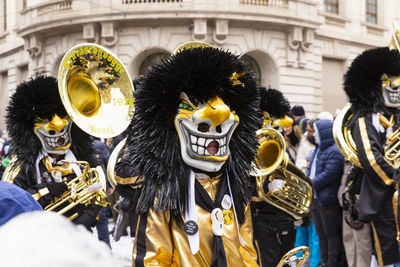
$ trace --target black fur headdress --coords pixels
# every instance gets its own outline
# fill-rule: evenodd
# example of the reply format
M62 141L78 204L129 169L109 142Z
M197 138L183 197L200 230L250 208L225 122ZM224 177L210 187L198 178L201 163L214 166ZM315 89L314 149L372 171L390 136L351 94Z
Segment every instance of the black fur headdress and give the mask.
M382 94L381 83L382 85L381 76L382 74L393 75L400 75L400 53L396 50L391 50L387 47L381 47L364 51L363 53L356 57L347 71L344 77L344 89L352 104L352 109L354 113L361 114L365 114L371 112L381 112L385 110L384 102Z
M17 156L23 170L26 168L31 168L35 163L37 157L42 148L42 144L38 138L34 133L34 122L36 117L51 120L55 113L61 117L67 116L67 114L61 100L56 79L52 77L40 76L19 84L11 98L6 110L6 120L7 128L11 141L11 153ZM73 124L71 129L72 141L71 149L77 154L87 154L91 152L90 137L76 126Z
M290 104L288 101L280 91L275 89L271 88L266 89L265 87L260 87L261 98L261 102L260 106L261 110L267 112L272 116L276 117L277 118L282 118L282 117L290 112Z
M250 198L251 185L249 173L257 148L258 143L255 133L261 122L259 110L259 96L254 75L237 56L219 49L207 47L188 49L171 56L158 65L153 65L135 85L135 112L128 138L128 147L124 158L129 161L129 165L117 165L116 173L134 173L144 178L143 184L137 206L137 210L140 214L151 208L164 211L171 210L173 216L181 215L187 194L187 180L189 176L189 167L184 164L181 155L179 138L174 123L180 101L179 97L182 92L186 93L192 103L206 102L215 96L219 96L238 116L240 121L232 136L230 143L231 155L225 165L225 169L228 173L232 184L232 192L240 202L247 202ZM235 84L230 79L234 73L238 74L243 73Z

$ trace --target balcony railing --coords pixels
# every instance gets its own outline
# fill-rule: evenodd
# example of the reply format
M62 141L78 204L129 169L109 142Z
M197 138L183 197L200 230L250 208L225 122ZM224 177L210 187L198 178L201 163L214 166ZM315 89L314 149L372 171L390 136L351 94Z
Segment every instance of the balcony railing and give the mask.
M50 2L42 5L37 8L37 10L38 16L42 16L48 14L52 14L61 12L69 10L72 10L72 0L61 0L63 1Z
M180 3L184 0L122 0L122 4L133 4L150 3Z
M283 8L287 9L289 0L240 0L239 2L240 4L251 5L268 6L272 7Z
M318 4L314 1L298 0L222 0L213 1L195 0L103 0L101 5L96 5L95 1L69 0L38 0L36 4L21 11L21 18L19 22L19 34L23 35L51 28L53 24L58 26L62 23L68 24L73 20L77 23L86 23L103 19L112 20L143 20L154 17L165 19L179 17L177 18L190 19L209 17L218 17L219 13L223 14L224 19L232 20L243 19L243 14L247 15L245 20L264 21L273 20L274 23L287 23L288 19L314 24L319 22L316 21ZM278 13L276 9L280 9Z

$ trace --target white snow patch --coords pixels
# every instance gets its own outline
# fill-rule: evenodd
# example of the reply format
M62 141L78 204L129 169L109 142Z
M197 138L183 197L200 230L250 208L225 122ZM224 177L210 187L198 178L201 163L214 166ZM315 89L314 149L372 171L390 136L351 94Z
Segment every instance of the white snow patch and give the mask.
M126 261L127 249L132 250L131 238L125 237L118 243L112 244L113 249L112 253L106 244L98 241L96 236L86 230L83 226L74 224L64 217L51 212L47 213L38 211L21 214L15 217L1 227L0 228L0 266L27 267L68 267L72 266L89 267L120 267L131 266L131 260ZM120 251L125 253L120 255Z

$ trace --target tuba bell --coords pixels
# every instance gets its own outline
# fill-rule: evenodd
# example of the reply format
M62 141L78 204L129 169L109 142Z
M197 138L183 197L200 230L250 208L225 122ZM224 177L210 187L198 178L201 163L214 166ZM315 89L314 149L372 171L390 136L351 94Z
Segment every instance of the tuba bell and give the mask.
M310 178L306 175L292 163L288 159L287 155L285 154L286 148L285 140L279 132L272 128L259 129L256 133L259 140L259 146L255 163L255 170L250 174L256 177L256 184L258 196L263 200L272 205L284 211L296 219L300 219L309 212L313 197L313 187ZM284 181L283 189L265 192L264 186L267 178L271 181L274 179L280 179Z
M358 158L356 146L351 134L351 130L347 127L353 115L351 111L351 104L347 103L344 108L340 111L333 124L333 134L334 140L337 146L345 158L357 167L362 168Z
M120 61L111 51L97 44L84 43L76 46L70 49L63 58L59 68L58 77L58 82L61 99L67 112L73 121L84 131L91 135L101 138L105 138L117 136L127 128L133 116L134 110L133 84L131 78L123 65Z
M123 154L125 150L126 138L125 138L119 142L112 152L109 158L107 166L107 174L108 180L112 187L115 188L117 184L115 177L114 169L116 164L118 163L123 156Z
M61 62L58 74L58 84L61 100L68 114L76 125L90 135L101 138L113 137L123 132L128 126L133 116L134 110L133 83L123 64L111 51L97 44L83 43L72 48L66 53ZM70 220L74 220L79 214L69 214L71 209L80 204L88 205L92 203L103 206L107 205L106 198L106 184L104 172L101 167L91 168L87 162L75 161L82 169L82 174L68 182L68 190L58 198L45 207L44 211L57 211L57 213L67 215ZM94 187L101 185L100 189Z
M310 249L306 246L302 246L294 248L286 253L282 258L278 264L277 267L289 266L292 267L298 267L303 266L303 262L304 264L310 254ZM302 256L298 258L295 254L303 252L304 252Z

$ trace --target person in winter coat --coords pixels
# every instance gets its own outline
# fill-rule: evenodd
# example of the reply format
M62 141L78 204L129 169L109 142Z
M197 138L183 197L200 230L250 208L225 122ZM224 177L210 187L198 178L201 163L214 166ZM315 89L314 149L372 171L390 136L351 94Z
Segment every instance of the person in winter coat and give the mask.
M286 149L287 152L290 160L294 163L296 162L298 148L299 148L301 137L302 139L302 131L299 126L295 125L290 125L292 126L285 127L283 128L283 132L287 148Z
M344 158L334 142L332 130L333 121L329 120L318 120L314 124L316 148L312 159L308 175L312 179L315 192L316 201L313 202L312 209L312 215L319 238L321 261L321 265L330 267L337 266L341 249L341 232L340 227L341 217L340 207L338 202L337 195L341 177L343 172Z
M296 222L296 236L295 247L303 246L307 246L310 248L309 265L311 267L316 267L320 265L320 259L319 242L317 233L312 219L311 210L305 217L300 220ZM315 147L314 128L313 129L314 121L310 120L307 123L307 130L302 136L297 152L295 165L305 173L307 174L308 169L312 158ZM296 255L298 256L302 256L302 252Z

